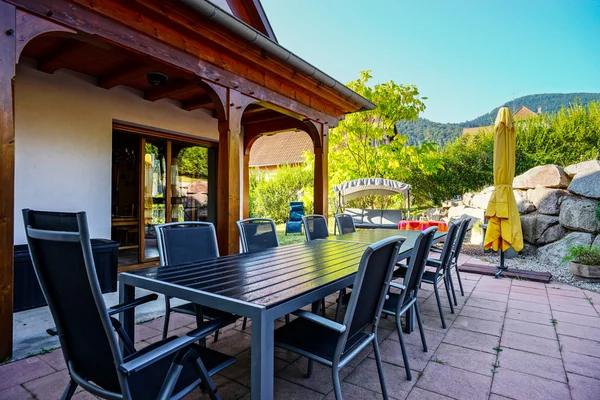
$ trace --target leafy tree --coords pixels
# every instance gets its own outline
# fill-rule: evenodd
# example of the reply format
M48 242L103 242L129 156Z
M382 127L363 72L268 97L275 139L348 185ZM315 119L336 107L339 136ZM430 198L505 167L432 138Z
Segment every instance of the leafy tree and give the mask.
M198 146L193 146L191 147L186 147L179 152L177 159L178 170L179 174L196 178L202 178L206 179L208 176L208 151L206 148Z

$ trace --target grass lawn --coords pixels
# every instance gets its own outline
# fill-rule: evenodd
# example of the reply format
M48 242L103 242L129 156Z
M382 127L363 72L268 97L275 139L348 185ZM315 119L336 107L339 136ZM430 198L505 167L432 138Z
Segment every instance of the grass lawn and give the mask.
M286 245L300 243L306 241L304 233L300 234L291 234L285 235L285 223L277 224L276 227L279 243L281 245ZM333 235L334 218L329 218L328 222L329 234Z

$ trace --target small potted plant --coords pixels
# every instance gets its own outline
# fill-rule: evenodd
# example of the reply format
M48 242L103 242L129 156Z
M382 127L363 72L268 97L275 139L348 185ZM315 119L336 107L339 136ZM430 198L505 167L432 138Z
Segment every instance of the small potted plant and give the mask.
M594 282L600 282L600 247L596 246L578 245L576 246L568 247L566 255L563 259L564 262L569 261L570 269L571 273L577 278L585 281Z

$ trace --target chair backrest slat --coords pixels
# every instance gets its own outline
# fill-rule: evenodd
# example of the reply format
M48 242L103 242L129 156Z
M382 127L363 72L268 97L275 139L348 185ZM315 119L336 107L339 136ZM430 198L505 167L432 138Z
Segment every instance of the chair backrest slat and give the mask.
M242 249L244 253L254 252L264 250L270 248L279 246L275 223L272 219L260 218L249 218L243 220L237 221L237 225L240 232L240 236L242 245Z
M327 221L324 216L320 215L307 215L302 218L305 230L306 237L307 241L325 238L329 236Z
M217 257L219 256L216 234L213 224L208 222L204 222L186 221L187 222L178 222L155 225L160 262L164 266L177 265L195 262Z
M65 359L75 373L84 379L91 381L104 389L117 393L121 392L120 380L115 366L121 364L122 356L115 337L101 292L94 263L85 213L70 213L23 210L23 214L27 238L35 272L54 320ZM78 235L68 235L64 232L78 233Z
M437 272L443 269L447 272L449 271L452 260L453 255L453 251L458 234L460 229L459 225L453 223L449 223L448 229L445 241L439 259L440 263L437 268Z
M460 228L456 238L453 250L453 258L456 263L458 263L458 258L460 254L470 222L470 218L465 218L460 224Z
M348 327L345 341L349 340L355 335L376 322L381 312L393 270L401 246L405 239L399 236L395 236L381 241L370 246L364 253L360 263L343 323Z
M336 224L339 234L343 234L356 232L354 221L351 215L345 214L336 214L335 217Z
M431 227L420 233L415 242L406 274L403 283L406 288L400 297L400 302L402 305L406 296L412 297L416 296L423 274L437 227Z

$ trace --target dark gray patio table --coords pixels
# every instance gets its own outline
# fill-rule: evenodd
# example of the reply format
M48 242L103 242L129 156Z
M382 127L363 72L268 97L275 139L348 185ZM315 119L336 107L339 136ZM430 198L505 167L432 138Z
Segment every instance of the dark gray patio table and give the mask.
M141 288L239 315L251 318L251 394L253 399L272 399L274 379L274 320L300 308L318 301L324 297L352 284L362 255L369 243L338 240L317 240L300 244L283 246L254 253L231 255L178 266L155 267L119 274L119 294L121 303L134 299L136 287ZM134 312L127 312L121 314L121 321L127 333L134 339ZM409 254L413 246L404 244L401 252ZM401 236L406 236L400 231L389 231Z

